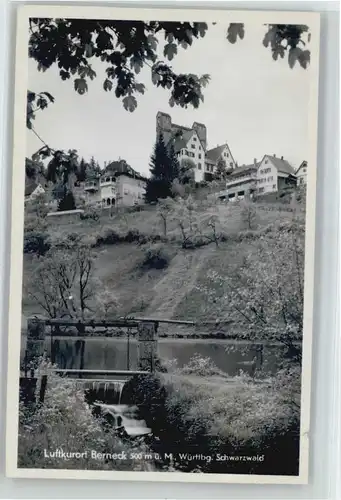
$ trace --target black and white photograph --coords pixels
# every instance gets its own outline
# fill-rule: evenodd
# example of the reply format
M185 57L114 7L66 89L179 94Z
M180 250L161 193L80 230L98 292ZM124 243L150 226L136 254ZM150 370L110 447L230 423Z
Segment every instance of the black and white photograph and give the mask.
M307 479L312 323L319 15L307 13L157 10L49 6L25 6L18 18L12 206L12 242L9 353L7 456L9 474L19 477L97 477L113 479L249 482L300 483Z

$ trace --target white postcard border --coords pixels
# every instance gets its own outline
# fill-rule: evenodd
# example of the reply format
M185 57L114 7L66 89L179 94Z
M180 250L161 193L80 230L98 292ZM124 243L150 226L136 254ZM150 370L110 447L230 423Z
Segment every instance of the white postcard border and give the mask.
M320 14L311 12L246 11L196 9L122 8L113 7L54 5L25 5L18 7L15 74L14 132L11 210L11 231L10 286L8 338L8 366L6 424L6 473L7 477L63 479L138 481L202 483L277 484L308 484L310 414L314 279L315 226L318 101L320 22ZM99 18L105 19L148 20L153 19L175 21L193 20L207 22L251 22L267 24L308 24L315 36L311 39L310 90L309 117L308 115L310 152L307 159L309 166L308 173L305 260L304 313L300 447L300 472L298 476L244 475L234 474L193 474L173 472L142 472L39 469L25 469L17 467L19 403L18 398L21 331L21 314L24 208L24 191L25 177L23 173L23 167L26 149L26 100L28 73L27 57L28 35L28 17Z

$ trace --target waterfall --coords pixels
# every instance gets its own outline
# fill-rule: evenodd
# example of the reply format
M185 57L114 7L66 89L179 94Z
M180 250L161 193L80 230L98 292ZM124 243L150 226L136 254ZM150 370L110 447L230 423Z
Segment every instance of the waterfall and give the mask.
M126 381L120 380L90 380L92 379L84 380L77 380L77 386L85 388L91 395L91 401L101 401L109 403L109 402L120 405L121 401L123 389Z
M135 437L144 435L149 434L152 432L150 428L148 428L144 420L139 419L137 406L117 404L113 405L101 403L95 403L95 406L99 407L101 412L103 416L109 418L114 424L114 428L117 429L123 427L128 436Z

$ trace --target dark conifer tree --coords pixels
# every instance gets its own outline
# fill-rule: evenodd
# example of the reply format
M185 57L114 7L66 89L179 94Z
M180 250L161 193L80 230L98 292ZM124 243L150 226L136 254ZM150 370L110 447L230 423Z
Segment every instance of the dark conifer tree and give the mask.
M172 184L175 178L177 178L179 174L179 165L173 148L171 147L168 151L165 144L163 134L160 134L155 144L153 153L151 157L150 168L151 177L147 181L145 198L148 203L154 202L161 198L172 197Z
M72 191L66 191L66 192L63 198L61 198L58 204L58 211L65 211L72 210L76 209L76 205L74 197Z

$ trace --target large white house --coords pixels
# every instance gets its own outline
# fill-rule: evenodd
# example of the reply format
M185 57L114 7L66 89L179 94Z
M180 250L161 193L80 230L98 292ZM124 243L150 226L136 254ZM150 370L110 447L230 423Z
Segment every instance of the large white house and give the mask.
M86 181L84 188L86 195L85 201L87 205L93 205L105 208L114 207L112 206L125 207L143 204L146 184L146 179L129 166L124 160L120 160L110 163L103 171L100 177Z
M283 156L279 158L274 155L265 155L261 161L257 171L257 190L258 194L263 194L280 191L290 186L296 186L297 182L294 169Z
M254 194L267 194L282 191L291 186L295 186L297 181L293 167L282 157L279 158L274 155L265 155L259 163L256 158L252 164L234 168L228 176L226 180L226 189L218 193L218 198L233 201L237 199L242 199L246 196L253 197Z
M180 163L185 160L189 160L193 163L195 182L199 183L205 180L210 180L216 169L219 161L223 160L228 168L235 168L236 165L228 145L226 144L207 150L207 130L204 124L196 122L193 123L192 127L187 127L173 123L171 117L166 113L158 112L156 118L156 138L162 134L167 147L173 146L176 153L179 159Z

